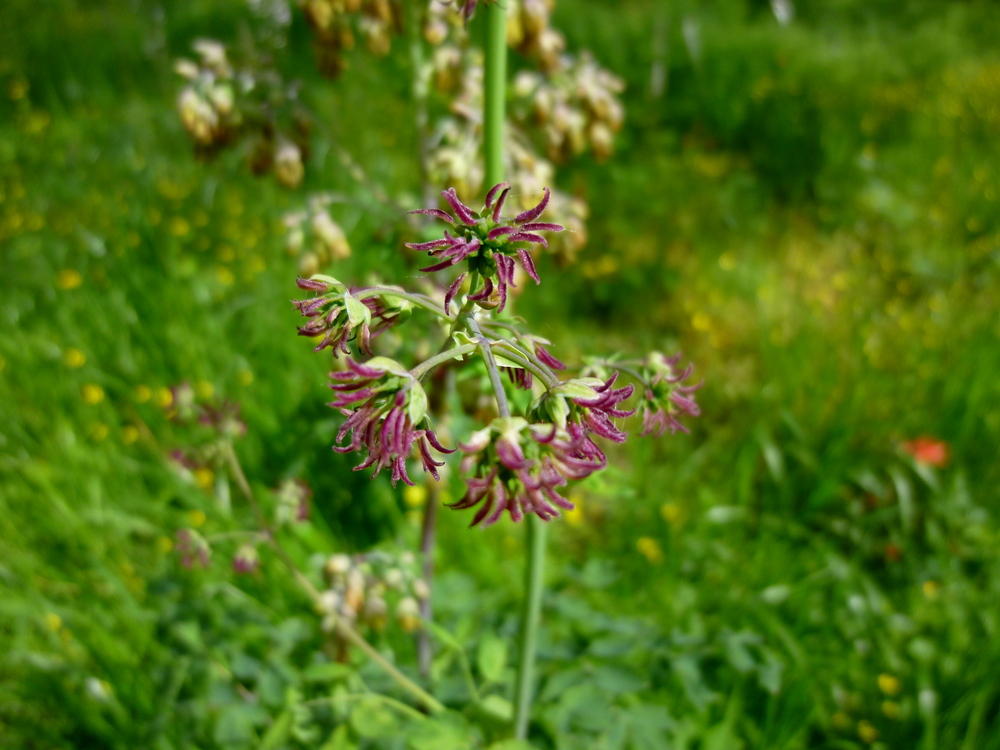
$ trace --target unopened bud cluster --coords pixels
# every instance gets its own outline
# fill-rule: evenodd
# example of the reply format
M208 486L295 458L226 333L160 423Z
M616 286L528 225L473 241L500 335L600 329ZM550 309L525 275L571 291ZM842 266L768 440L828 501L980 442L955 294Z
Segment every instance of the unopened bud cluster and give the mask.
M541 69L546 72L558 70L560 66L560 56L564 51L566 46L565 37L550 25L550 17L555 5L555 0L508 0L507 17L507 39L508 45L527 57L537 60Z
M330 264L350 257L351 249L343 229L333 220L327 208L332 200L329 196L321 194L311 197L305 209L300 211L286 213L283 217L283 222L286 228L286 250L290 256L299 258L299 271L304 276L312 276Z
M380 552L373 552L366 555L335 554L329 557L324 567L324 576L327 586L320 594L317 606L324 632L335 634L340 623L353 627L364 625L378 632L383 631L392 617L405 632L413 632L420 627L419 602L429 597L429 586L415 573L415 560L412 554L406 553L396 556Z

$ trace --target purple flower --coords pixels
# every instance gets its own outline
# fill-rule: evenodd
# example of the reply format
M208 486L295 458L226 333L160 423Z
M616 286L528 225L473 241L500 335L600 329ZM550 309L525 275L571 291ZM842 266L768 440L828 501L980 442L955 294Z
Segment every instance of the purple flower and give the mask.
M467 261L469 271L479 273L483 280L482 288L472 291L469 298L484 307L498 307L501 312L507 303L508 287L513 286L516 263L520 262L525 271L537 284L540 280L529 252L535 245L548 246L547 240L537 232L558 232L564 229L561 225L534 221L544 212L552 193L546 187L540 204L510 219L505 219L501 213L511 186L506 183L499 183L491 188L486 197L483 210L477 213L460 201L454 188L441 192L454 214L438 209L423 209L412 212L432 216L453 225L452 230L444 232L443 238L419 243L407 243L405 247L426 253L437 262L420 270L433 273ZM449 287L446 297L446 310L459 287L464 274Z
M580 410L583 421L588 429L595 434L618 443L624 443L628 435L612 422L612 418L625 418L633 415L635 410L624 410L617 408L619 403L631 397L635 387L631 385L616 389L612 387L619 376L616 371L605 383L594 387L595 396L593 398L579 397L570 399Z
M302 300L292 300L293 304L309 321L297 329L300 336L323 337L314 350L318 352L331 347L335 357L339 351L349 355L348 341L355 340L360 351L372 356L371 341L401 319L400 315L410 309L410 303L395 297L367 294L359 299L360 294L367 292L367 288L347 288L330 278L330 283L315 279L300 279L296 281L300 288L321 292L320 296Z
M528 513L534 513L544 520L550 520L560 514L558 509L571 510L575 506L557 492L570 480L581 479L606 466L605 456L578 424L563 429L551 424L530 424L522 418L498 418L488 427L473 434L468 442L459 446L463 453L462 470L467 475L465 496L448 507L464 509L480 506L471 522L472 526L494 524L506 511L514 522L518 522Z
M238 574L249 574L254 572L260 567L260 558L255 546L251 544L243 544L238 549L233 560L233 569Z
M203 568L207 568L210 562L211 550L207 541L197 532L192 529L185 528L177 531L176 536L176 549L181 557L181 564L189 569L197 565Z
M419 455L423 469L439 479L437 468L444 464L434 459L431 448L440 453L450 453L455 451L443 447L430 427L416 427L426 420L427 398L420 383L398 364L385 358L376 358L362 365L347 357L348 370L331 373L331 387L338 396L329 405L340 410L348 418L337 433L336 442L341 444L350 436L346 444L333 446L333 450L339 453L366 450L367 456L354 470L374 467L373 478L386 468L390 469L393 486L400 480L409 485L414 485L406 472L406 460L414 453Z
M691 395L703 386L704 380L692 385L680 385L692 374L694 364L689 364L685 369L679 372L675 369L681 357L681 353L669 358L654 352L648 359L647 367L653 374L645 393L642 405L643 422L641 435L646 436L655 433L659 438L668 428L672 434L679 431L689 433L689 429L679 421L678 417L685 415L697 417L702 411Z
M241 408L239 403L233 401L225 400L216 405L212 404L203 406L198 421L202 424L210 427L223 436L230 437L243 437L247 431L247 426L239 417Z

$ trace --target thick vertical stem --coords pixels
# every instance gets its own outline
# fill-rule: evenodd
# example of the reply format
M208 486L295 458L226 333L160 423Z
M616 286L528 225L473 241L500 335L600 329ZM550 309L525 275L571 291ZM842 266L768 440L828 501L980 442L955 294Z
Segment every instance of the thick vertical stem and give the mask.
M484 100L484 136L485 168L487 189L504 180L504 137L507 59L506 30L506 11L500 1L486 3L485 83Z
M534 688L534 665L543 590L543 572L546 538L545 524L536 515L528 514L526 536L527 552L526 587L522 618L521 644L516 687L515 710L515 738L526 739ZM507 51L506 42L506 12L499 1L486 4L486 18L484 142L487 187L490 187L504 180L504 137Z
M422 577L432 591L434 567L433 557L436 537L436 527L439 502L439 484L430 484L424 512L421 534L420 548L422 559ZM433 654L433 645L426 627L419 630L417 643L419 670L422 677L429 678ZM420 615L423 620L430 621L432 617L432 597L428 597L420 601Z
M523 614L521 638L520 661L518 667L515 698L515 739L527 739L530 710L534 695L534 665L543 594L543 574L546 544L547 526L537 515L529 514L526 520L526 544L528 556L525 580L525 598L523 604Z

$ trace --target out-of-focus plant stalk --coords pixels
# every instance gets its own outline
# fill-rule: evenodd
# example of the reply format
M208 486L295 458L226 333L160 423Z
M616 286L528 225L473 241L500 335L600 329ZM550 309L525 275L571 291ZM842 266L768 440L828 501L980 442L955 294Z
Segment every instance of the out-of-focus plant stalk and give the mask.
M526 520L527 530L526 536L527 552L526 588L522 617L521 645L516 686L514 736L519 739L526 739L534 686L534 666L543 590L543 573L546 539L546 526L537 516L529 514ZM484 132L486 184L494 185L504 180L503 134L505 115L507 54L506 33L506 12L500 1L486 4L485 93Z
M503 137L505 114L507 57L506 26L506 11L500 2L489 2L484 9L486 17L484 121L485 176L487 186L496 185L504 180Z

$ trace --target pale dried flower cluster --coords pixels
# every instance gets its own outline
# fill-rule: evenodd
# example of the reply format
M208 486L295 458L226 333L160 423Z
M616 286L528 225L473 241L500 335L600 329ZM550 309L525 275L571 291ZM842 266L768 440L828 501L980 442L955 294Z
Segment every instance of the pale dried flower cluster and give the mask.
M202 39L192 44L199 60L179 59L174 70L187 81L178 98L178 110L182 124L192 138L199 153L210 156L244 136L250 136L247 157L251 170L256 174L272 172L279 184L293 189L302 183L310 122L304 111L298 104L295 86L285 85L273 70L261 71L235 70L228 58L225 46L216 41Z
M558 164L590 150L598 161L604 161L612 155L614 147L614 135L621 129L624 119L624 110L619 97L624 88L623 81L598 65L589 54L584 53L577 58L564 56L558 69L550 74L522 71L516 76L513 87L515 96L519 98L519 121L538 127L543 135L547 156Z
M363 624L378 632L384 630L392 614L403 631L412 632L420 628L419 601L426 600L430 594L428 584L415 573L415 557L407 551L397 556L382 552L373 552L365 555L334 554L327 559L323 573L328 586L320 593L317 608L323 618L322 627L325 632L336 634L337 626L341 622L352 627Z
M398 14L398 5L388 0L298 0L314 33L314 47L320 71L326 76L336 77L348 66L343 54L354 48L356 32L364 38L366 49L372 54L380 57L390 54L392 37L399 33L402 24Z
M330 263L347 259L352 253L345 233L341 227L330 215L328 208L333 199L327 194L319 194L310 197L304 210L286 213L283 217L283 222L286 228L286 250L289 256L299 258L298 269L303 276L311 276Z

